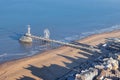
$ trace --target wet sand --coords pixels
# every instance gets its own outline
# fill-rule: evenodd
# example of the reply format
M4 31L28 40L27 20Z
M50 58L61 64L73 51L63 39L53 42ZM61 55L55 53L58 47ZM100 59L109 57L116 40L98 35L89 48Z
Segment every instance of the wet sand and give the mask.
M88 51L84 49L77 49L66 46L64 46L57 49L52 50L44 52L45 53L39 54L34 56L21 59L4 63L0 65L0 80L54 80L59 79L64 76L72 70L73 70L74 67L78 66L84 62L88 60L93 59L92 55L96 55L99 53L93 53L92 51ZM79 42L85 45L89 45L96 46L101 43L104 43L105 39L106 38L115 37L119 38L120 36L120 30L118 30L116 31L108 32L100 34L93 35L78 41Z

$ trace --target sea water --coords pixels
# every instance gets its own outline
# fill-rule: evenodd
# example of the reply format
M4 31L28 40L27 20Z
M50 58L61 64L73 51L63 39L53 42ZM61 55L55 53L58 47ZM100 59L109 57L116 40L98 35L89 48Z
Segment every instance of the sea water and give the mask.
M41 36L45 35L43 33L44 29L48 28L50 31L50 38L62 41L69 42L71 41L80 39L92 34L98 33L115 30L120 28L120 0L0 0L0 62L7 61L33 55L47 49L43 46L42 46L36 42L32 44L22 44L19 42L19 38L27 31L27 25L30 24L31 26L31 33L35 35Z

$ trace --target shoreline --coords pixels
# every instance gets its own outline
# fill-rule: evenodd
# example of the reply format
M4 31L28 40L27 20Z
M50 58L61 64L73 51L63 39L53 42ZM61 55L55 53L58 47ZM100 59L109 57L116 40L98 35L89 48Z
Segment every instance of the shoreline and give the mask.
M11 62L23 59L28 58L32 58L34 56L41 55L39 54L44 54L44 53L49 51L58 49L62 47L63 47L65 46L61 46L59 47L54 49L54 48L49 50L41 51L43 52L38 52L35 54L31 56L22 57L17 59L8 60L0 62L0 65L2 65L2 64ZM74 40L75 42L79 42L85 40L83 39L89 38L93 36L99 35L106 34L113 32L120 31L120 29L116 30L108 31L100 33L91 34L85 37L78 40Z
M120 29L116 30L108 31L105 32L92 34L85 37L79 40L76 41L78 41L85 40L83 39L89 38L93 36L105 34L110 34L108 33L120 31Z
M0 62L0 66L3 64L12 62L17 61L28 58L31 58L38 55L47 53L52 50L53 51L62 47L65 47L63 46L59 46L61 47L50 49L51 50L46 50L41 52L37 52L37 53L31 56L22 57L20 58L7 61L4 61Z
M96 52L95 54L93 53L86 52L82 50L77 49L66 46L61 46L61 47L54 49L49 50L39 54L35 54L35 55L19 59L15 60L14 60L0 64L0 80L14 80L24 78L26 76L32 78L34 78L36 80L43 80L41 79L49 80L47 79L53 80L57 78L58 78L64 74L65 74L74 67L79 65L83 62L87 60L91 59L91 55L96 55ZM114 31L107 32L96 34L91 35L80 40L78 40L76 41L84 44L96 46L96 45L101 43L104 42L105 38L114 37L120 38L120 30L112 30ZM37 73L38 70L39 72L39 74L35 74Z

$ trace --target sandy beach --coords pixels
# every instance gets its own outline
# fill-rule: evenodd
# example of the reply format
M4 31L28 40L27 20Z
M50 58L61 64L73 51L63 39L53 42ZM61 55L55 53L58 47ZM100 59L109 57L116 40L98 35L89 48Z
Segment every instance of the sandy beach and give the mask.
M94 57L92 55L98 56L98 53L94 53L91 51L87 51L83 49L76 49L71 47L65 46L64 46L57 49L50 50L40 54L34 56L21 59L4 63L0 65L0 80L55 80L60 79L64 76L66 76L69 72L73 70L74 67L78 66L88 60L94 59ZM120 36L120 30L115 31L109 32L98 34L92 35L83 39L78 41L79 42L85 45L99 46L97 44L104 43L106 38L115 37L119 38Z

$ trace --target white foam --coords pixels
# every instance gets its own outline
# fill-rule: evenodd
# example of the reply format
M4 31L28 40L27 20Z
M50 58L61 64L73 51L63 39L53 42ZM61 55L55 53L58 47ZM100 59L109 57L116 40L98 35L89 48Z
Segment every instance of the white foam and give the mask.
M40 51L35 50L37 51L30 51L30 55L29 53L27 56L32 56L38 53Z
M77 39L81 36L77 35L72 35L74 36L64 38L65 41L72 41Z
M27 53L17 53L13 54L8 54L8 56L20 56L27 55Z
M0 58L6 56L8 54L6 53L3 54L2 55L1 53Z
M100 33L111 31L115 30L120 29L120 25L114 25L114 26L106 28L100 30L96 30L95 32Z
M86 37L90 35L95 34L106 32L110 32L111 31L120 29L120 25L115 25L107 28L105 28L98 30L91 31L89 32L85 32L78 35L76 35L69 37L65 37L64 40L70 41L80 39Z

